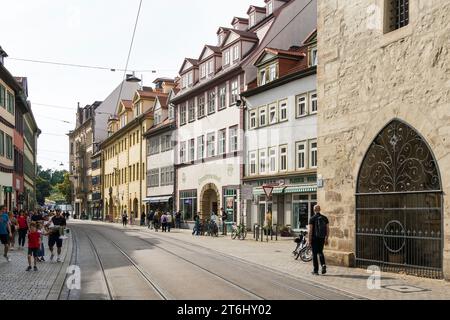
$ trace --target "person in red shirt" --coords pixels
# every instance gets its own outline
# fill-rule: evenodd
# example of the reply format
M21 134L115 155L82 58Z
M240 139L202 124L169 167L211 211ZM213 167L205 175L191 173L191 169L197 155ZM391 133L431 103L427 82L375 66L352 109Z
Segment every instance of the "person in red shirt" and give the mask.
M25 242L26 237L28 229L28 225L27 218L23 210L22 209L19 213L19 217L17 219L18 224L19 228L18 232L19 234L19 248L22 249L24 248Z
M40 234L37 230L36 224L37 223L34 222L30 223L30 231L28 234L28 263L29 265L26 271L30 271L32 269L31 265L31 261L32 255L34 258L34 271L38 270L36 265L39 252L41 244L40 243L40 239L41 235Z

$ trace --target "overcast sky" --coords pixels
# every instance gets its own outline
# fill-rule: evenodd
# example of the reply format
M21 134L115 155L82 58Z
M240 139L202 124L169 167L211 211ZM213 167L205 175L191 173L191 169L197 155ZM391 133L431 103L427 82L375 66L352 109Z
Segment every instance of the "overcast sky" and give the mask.
M0 45L8 54L10 58L19 58L108 67L124 69L137 11L140 0L1 0L0 23ZM128 69L141 70L157 70L157 74L143 73L144 85L150 86L155 78L163 76L175 77L185 57L198 58L204 44L216 44L216 32L219 26L229 26L234 16L246 17L247 10L250 4L264 6L264 0L228 0L224 1L210 0L143 0L140 18ZM65 134L74 128L77 101L83 106L106 98L109 94L121 81L123 73L107 71L57 66L19 61L6 58L5 65L14 76L28 76L29 96L34 114L42 133L38 141L38 163L45 168L59 169L63 168L68 169L68 138ZM69 109L47 107L36 104L45 104L61 106Z

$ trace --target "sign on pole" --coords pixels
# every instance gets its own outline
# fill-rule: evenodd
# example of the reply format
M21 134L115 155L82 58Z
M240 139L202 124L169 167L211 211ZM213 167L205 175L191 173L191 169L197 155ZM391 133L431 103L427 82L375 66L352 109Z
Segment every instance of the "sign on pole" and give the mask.
M266 196L269 198L271 197L274 187L275 186L269 185L263 185L262 187Z

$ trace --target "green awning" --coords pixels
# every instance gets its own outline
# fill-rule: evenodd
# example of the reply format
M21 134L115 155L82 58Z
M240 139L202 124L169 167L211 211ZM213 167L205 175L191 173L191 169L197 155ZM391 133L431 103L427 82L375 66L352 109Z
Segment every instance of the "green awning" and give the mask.
M264 190L263 191L262 187L257 187L259 188L254 188L253 191L253 195L265 195Z
M281 194L283 193L285 188L287 187L283 186L281 187L275 187L272 192L274 194Z
M317 185L299 185L295 186L288 186L284 191L284 193L305 193L316 192L317 190Z

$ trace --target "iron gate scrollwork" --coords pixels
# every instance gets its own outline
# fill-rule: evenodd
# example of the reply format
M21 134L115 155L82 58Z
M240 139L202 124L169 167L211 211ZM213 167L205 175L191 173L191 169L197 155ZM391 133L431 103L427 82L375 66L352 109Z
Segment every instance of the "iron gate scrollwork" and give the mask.
M359 172L356 200L356 266L379 265L382 270L399 272L435 278L442 278L443 249L442 214L442 196L439 172L434 156L424 139L413 128L398 120L394 120L379 133L367 151Z

